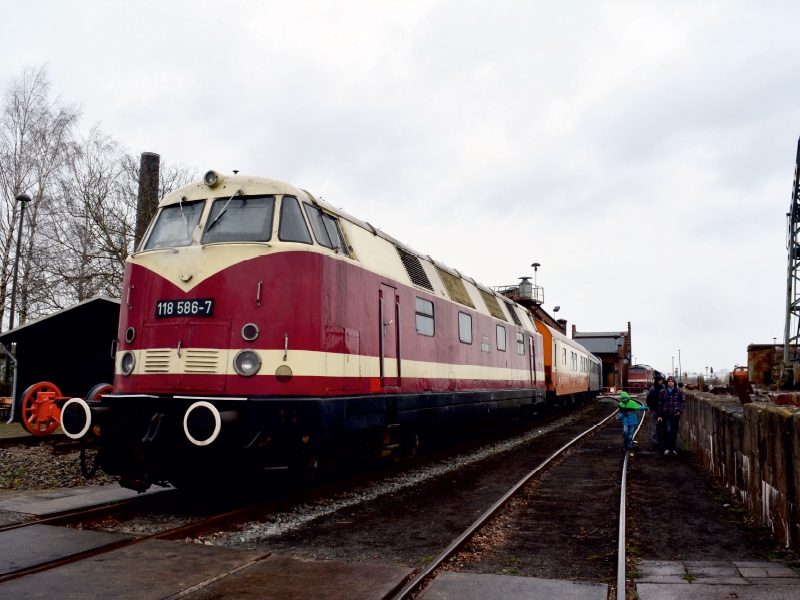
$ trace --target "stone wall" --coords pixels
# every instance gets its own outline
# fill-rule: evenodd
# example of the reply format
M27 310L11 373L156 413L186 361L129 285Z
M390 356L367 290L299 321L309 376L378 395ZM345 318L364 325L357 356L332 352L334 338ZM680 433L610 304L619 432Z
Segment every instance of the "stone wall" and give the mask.
M710 394L686 391L687 411L681 421L681 436L690 443L693 451L716 479L740 499L749 511L762 521L786 547L796 549L800 547L800 408L793 406L780 406L770 403L754 403L742 406L738 399L728 396L716 397Z

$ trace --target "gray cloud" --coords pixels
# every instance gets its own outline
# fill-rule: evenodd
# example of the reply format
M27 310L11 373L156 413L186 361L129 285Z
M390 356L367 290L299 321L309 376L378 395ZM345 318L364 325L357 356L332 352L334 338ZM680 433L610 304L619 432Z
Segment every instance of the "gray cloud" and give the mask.
M53 2L26 3L10 9L0 47L6 79L23 65L49 62L54 87L66 100L83 102L87 126L96 120L132 148L157 151L173 162L256 173L292 181L487 284L502 284L531 273L530 262L539 261L548 305L561 304L562 314L581 329L621 329L633 321L635 357L665 370L680 347L689 371L744 363L746 344L781 335L785 268L784 231L800 117L800 49L795 30L800 10L794 3L472 2L406 2L138 3L132 6L87 1L75 7ZM30 39L30 23L36 23L36 43Z

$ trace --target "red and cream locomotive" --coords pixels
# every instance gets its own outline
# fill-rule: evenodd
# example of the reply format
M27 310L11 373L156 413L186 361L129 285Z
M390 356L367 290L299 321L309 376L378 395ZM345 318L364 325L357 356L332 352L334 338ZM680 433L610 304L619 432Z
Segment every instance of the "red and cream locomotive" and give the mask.
M71 437L79 437L99 423L102 439L101 468L120 477L122 485L142 490L154 483L188 484L239 469L252 473L280 469L304 469L356 456L401 456L415 453L420 438L537 412L558 396L578 399L598 393L600 384L590 385L590 366L600 362L576 343L535 321L527 309L292 185L263 177L226 176L210 170L203 179L166 195L140 246L126 261L113 391L98 402L71 401L62 414L62 425Z

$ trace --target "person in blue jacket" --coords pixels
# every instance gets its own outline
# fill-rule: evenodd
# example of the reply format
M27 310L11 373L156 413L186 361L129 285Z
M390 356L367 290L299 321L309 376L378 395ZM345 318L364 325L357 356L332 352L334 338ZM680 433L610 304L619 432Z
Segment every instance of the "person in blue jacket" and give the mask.
M617 418L621 419L623 428L623 449L631 449L634 434L638 425L638 418L637 411L646 411L648 408L631 399L627 392L622 391L620 395L619 410Z

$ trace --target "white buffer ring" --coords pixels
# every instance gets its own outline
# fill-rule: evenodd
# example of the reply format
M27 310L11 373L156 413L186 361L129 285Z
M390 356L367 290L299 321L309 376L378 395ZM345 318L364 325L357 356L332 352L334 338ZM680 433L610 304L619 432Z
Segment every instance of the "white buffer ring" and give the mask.
M198 446L205 446L210 444L216 440L219 435L221 428L221 419L220 414L214 405L206 401L198 401L191 405L187 410L184 416L183 423L184 432L188 439L194 444ZM195 409L200 407L204 407L211 411L214 418L215 424L214 430L212 434L208 439L203 441L197 440L191 435L188 429L188 419L191 412Z
M78 404L83 410L86 417L86 421L82 429L77 433L71 433L65 429L62 421L62 429L67 437L76 441L86 435L90 428L92 419L91 416L91 411L89 405L81 398L70 398L63 406L61 410L62 420L63 422L63 415L71 404Z

